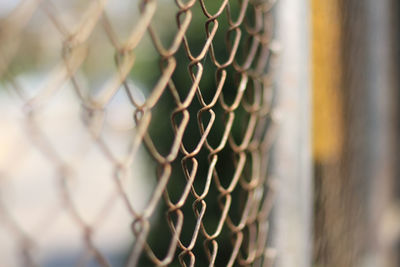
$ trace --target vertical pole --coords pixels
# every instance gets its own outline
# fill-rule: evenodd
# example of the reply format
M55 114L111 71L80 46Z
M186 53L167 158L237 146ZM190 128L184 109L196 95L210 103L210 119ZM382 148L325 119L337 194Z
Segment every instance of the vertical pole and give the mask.
M277 267L306 267L311 266L311 246L312 240L311 236L312 222L312 172L311 149L311 99L310 58L310 10L309 1L303 0L278 0L276 13L277 19L277 38L281 45L277 87L277 109L280 114L279 126L280 130L274 152L275 165L274 172L278 181L278 192L274 214L274 241L278 251L277 262Z
M370 257L366 266L395 266L391 259L393 246L391 241L391 237L384 234L393 230L387 228L393 223L385 220L391 217L391 203L393 195L392 189L394 176L394 153L393 146L395 138L393 135L395 131L395 123L393 116L394 107L393 96L394 85L393 80L392 64L393 56L391 46L392 37L391 16L391 8L390 1L380 1L368 0L366 16L368 31L365 33L367 37L367 63L366 68L367 78L367 102L370 106L367 110L367 114L370 119L369 129L364 129L370 132L368 143L368 152L372 161L371 168L369 186L369 193L370 197L367 201L368 209L368 225L367 230L371 235L370 245L368 248Z
M396 88L394 81L393 63L395 59L392 46L393 32L391 4L395 1L374 1L342 0L344 13L343 20L343 29L345 37L343 41L343 67L345 75L343 83L346 123L344 162L345 179L351 182L353 186L348 193L351 197L352 205L357 207L358 221L350 227L349 231L362 229L359 235L354 238L353 249L355 253L356 266L370 267L377 266L387 267L394 266L392 259L393 249L392 238L393 212L391 208L393 194L395 147L394 95ZM356 216L354 212L347 214L349 219Z

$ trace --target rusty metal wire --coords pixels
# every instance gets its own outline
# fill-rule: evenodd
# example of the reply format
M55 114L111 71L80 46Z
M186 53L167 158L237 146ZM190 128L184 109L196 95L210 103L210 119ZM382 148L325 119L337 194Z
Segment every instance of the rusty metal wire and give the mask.
M274 197L273 182L268 169L270 149L274 139L275 125L272 114L275 91L273 73L275 63L273 1L243 0L206 1L202 0L169 1L139 0L132 13L112 15L114 2L104 0L78 1L24 0L0 21L0 70L2 98L9 99L18 116L0 125L4 144L0 158L0 217L3 230L14 245L11 256L19 266L53 266L44 262L46 252L42 245L50 228L57 228L55 235L68 229L56 226L59 220L69 220L79 234L68 239L80 238L82 250L74 263L78 266L116 266L96 239L118 205L123 206L126 221L114 219L113 230L128 224L131 246L127 246L123 266L272 266L275 253L268 240L269 219ZM35 205L22 197L22 205L35 215L20 216L13 203L16 198L11 185L22 176L36 185L35 200L48 188L55 197L55 203L40 202L39 206L47 211L39 216ZM92 191L86 195L95 214L89 220L81 206L86 205L74 188L81 179L85 184L81 187ZM124 135L117 135L115 143L110 138L114 122L127 114L130 119ZM84 127L68 126L70 118L54 111L63 107ZM41 177L35 170L50 172L46 187L35 180ZM31 154L36 154L33 171L23 164ZM130 104L110 119L108 115L122 107L118 95ZM113 22L122 19L126 30L124 35ZM26 73L35 73L42 85L26 78ZM70 158L65 154L72 146L80 151ZM18 123L16 130L7 135L9 124ZM103 60L111 50L114 55L114 62ZM106 73L97 69L98 65L113 69ZM75 93L72 97L62 95L67 91ZM122 151L116 149L123 138ZM162 21L164 17L176 19L168 22ZM96 150L96 156L83 151ZM102 189L108 192L104 195L98 195ZM143 78L141 86L134 82ZM60 141L60 131L66 136ZM111 183L102 187L103 180ZM96 158L90 164L88 157Z

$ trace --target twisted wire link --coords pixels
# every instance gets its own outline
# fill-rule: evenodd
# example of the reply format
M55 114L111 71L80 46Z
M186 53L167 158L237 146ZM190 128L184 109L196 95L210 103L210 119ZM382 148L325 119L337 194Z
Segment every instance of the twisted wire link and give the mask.
M126 258L126 266L143 266L147 264L158 266L202 266L205 262L209 265L244 266L272 266L275 255L268 238L270 213L274 199L274 181L269 172L269 158L276 131L274 112L275 87L274 76L277 54L274 38L274 0L223 0L214 2L202 0L178 0L174 1L140 0L137 4L137 16L130 19L128 34L123 39L109 14L108 7L114 3L105 0L85 1L83 11L71 25L63 17L63 10L52 0L24 0L0 22L0 79L19 99L23 116L23 133L30 147L43 155L54 179L59 200L37 228L44 232L53 225L63 211L80 231L84 246L84 250L77 261L77 266L86 266L93 260L100 266L113 266L94 239L118 203L122 203L130 218L130 227L133 243ZM110 179L114 187L105 199L98 199L97 214L89 221L81 211L72 186L79 170L54 144L54 136L49 136L39 118L56 96L66 89L65 84L70 85L80 106L81 120L87 136L111 167ZM36 92L20 83L14 69L23 43L25 30L38 13L45 23L53 27L59 36L49 36L60 45L59 61L46 72L43 84ZM117 153L104 135L106 120L113 100L122 90L131 107L133 128L122 156ZM87 90L88 84L84 82L85 68L93 48L91 38L100 31L105 35L114 52L114 71L101 86ZM24 230L24 223L9 212L6 201L0 198L0 218L18 241L18 246L26 266L41 266L34 254L41 249L34 236ZM153 47L153 56L157 57L158 65L145 71L159 74L141 98L129 81L137 70L144 43ZM155 181L149 198L141 210L134 206L126 180L151 179ZM156 16L168 4L176 9L168 15L176 17L167 41L159 30ZM131 169L142 153L144 147L153 165L153 177L140 177ZM153 129L157 128L158 107L172 106L170 113L162 114L164 120L169 122L173 133L171 141L164 134L154 136ZM16 167L9 165L0 169L0 190L6 190L6 179L12 179ZM161 223L167 225L169 232L156 243L152 242L152 234ZM183 87L179 77L188 74L190 81ZM176 188L176 173L184 178ZM159 148L161 139L165 148ZM180 69L186 69L187 73L180 73Z

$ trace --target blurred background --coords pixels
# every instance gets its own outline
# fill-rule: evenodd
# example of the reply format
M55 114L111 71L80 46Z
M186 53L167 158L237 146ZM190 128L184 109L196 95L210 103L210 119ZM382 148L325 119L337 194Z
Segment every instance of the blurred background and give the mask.
M399 255L399 164L399 76L399 23L400 7L398 1L348 1L334 0L324 1L312 0L312 45L313 57L312 61L313 85L313 144L315 193L314 198L314 259L316 266L400 266Z
M239 152L234 144L244 140L252 121L260 130L249 139L265 143L273 142L274 122L273 107L279 106L279 86L275 89L274 50L285 53L286 44L274 36L275 22L283 19L286 10L273 7L275 1L231 0L218 19L218 28L212 43L213 53L201 54L216 22L207 23L203 3L213 15L227 1L162 1L0 0L0 266L125 266L130 259L134 244L146 225L135 226L131 217L138 218L150 208L148 244L156 256L173 255L169 266L184 266L177 251L170 252L172 236L170 223L179 222L179 214L169 214L168 200L178 202L187 188L188 172L196 167L194 189L206 189L213 158L205 144L195 155L196 161L189 162L180 149L172 163L164 201L153 201L168 170L160 161L161 156L173 154L176 129L187 116L176 105L178 98L182 101L193 92L192 86L200 70L201 97L196 97L186 109L189 118L181 142L189 152L195 150L203 135L199 128L213 117L211 113L198 119L198 112L205 106L201 99L210 103L218 90L222 75L227 75L221 90L225 102L232 104L240 91L244 73L250 77L246 93L234 112L228 112L224 101L214 103L215 121L206 142L211 147L217 147L224 138L231 116L235 117L229 136L229 142L219 153L215 169L223 186L229 186L242 158L246 158L239 184L229 195L232 199L228 218L239 226L249 198L268 204L254 209L255 215L266 209L267 216L246 229L244 244L260 231L263 261L246 262L247 252L239 249L244 258L233 266L273 266L269 260L280 254L267 230L272 194L269 182L260 183L254 192L246 189L255 175L270 182L273 153L269 149ZM311 146L304 139L305 150L312 152L311 164L305 164L313 173L310 189L312 199L310 221L306 227L294 228L305 221L294 221L290 228L311 230L303 241L312 247L306 266L344 266L389 267L400 266L400 191L399 176L400 92L399 88L400 36L400 5L397 0L307 0L296 2L309 11L299 19L309 27L300 29L300 35L309 45L294 52L307 56L308 61L299 64L310 81L310 86L302 89L294 82L293 89L311 92L311 97L301 91L298 102L312 101L308 106ZM217 229L228 199L213 181L206 199L207 209L202 220L208 229ZM192 242L201 207L191 192L180 209L185 216L180 239L185 244ZM225 225L216 239L219 245L215 266L229 266L237 236ZM153 107L147 127L148 141L139 140L145 120L143 104L154 98L154 90L172 68L168 88L176 88L160 95ZM229 18L240 18L242 10L246 21L238 26L241 34L234 62L224 67L216 66L215 59L229 62L231 47L238 35ZM201 234L193 249L197 266L208 266L210 256L202 246L207 238ZM186 39L192 55L200 55L201 69L194 61L183 41L175 45L178 35L190 15ZM138 266L156 266L144 252L138 259ZM258 98L263 109L255 120L251 109ZM174 61L167 56L160 55L160 47L172 48ZM141 33L147 20L151 20L152 32ZM135 48L134 56L125 52L122 43ZM181 257L190 266L191 253ZM281 109L285 117L297 115ZM190 14L180 12L189 4ZM290 161L282 163L289 170L292 166ZM298 193L282 187L289 195ZM238 71L239 67L247 65L246 71ZM276 0L289 5L291 0ZM129 167L120 168L120 161ZM291 266L277 262L276 266Z

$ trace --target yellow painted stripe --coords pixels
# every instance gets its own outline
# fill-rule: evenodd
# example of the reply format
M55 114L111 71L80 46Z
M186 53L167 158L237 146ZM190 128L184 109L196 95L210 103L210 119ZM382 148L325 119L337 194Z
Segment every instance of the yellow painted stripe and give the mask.
M341 125L340 84L341 75L340 62L340 33L339 4L339 0L312 0L312 45L313 87L313 151L314 157L318 160L323 160L336 159L339 155L341 144Z

